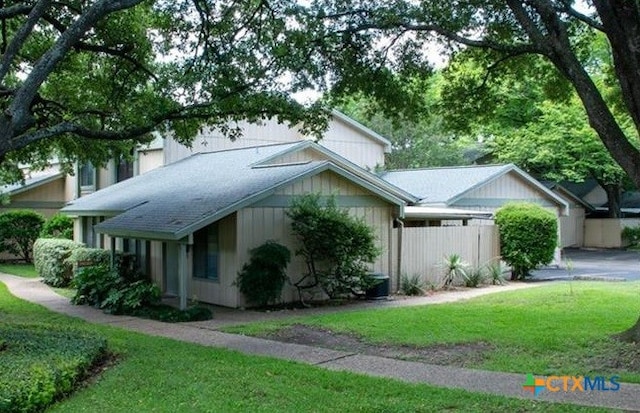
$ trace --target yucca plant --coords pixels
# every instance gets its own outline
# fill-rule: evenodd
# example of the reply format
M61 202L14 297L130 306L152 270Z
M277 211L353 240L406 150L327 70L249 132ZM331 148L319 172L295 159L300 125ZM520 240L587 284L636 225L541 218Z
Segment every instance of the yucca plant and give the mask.
M490 281L492 285L505 285L505 280L503 276L504 268L502 264L499 260L491 262L486 265L486 269L487 277Z
M401 277L401 284L400 289L403 294L410 296L421 295L425 295L425 283L422 278L421 274L414 274L410 276L404 273Z
M453 285L454 281L466 278L467 267L468 267L467 263L463 261L461 256L458 254L450 254L449 256L445 256L444 259L443 265L445 272L443 279L443 287L448 288Z

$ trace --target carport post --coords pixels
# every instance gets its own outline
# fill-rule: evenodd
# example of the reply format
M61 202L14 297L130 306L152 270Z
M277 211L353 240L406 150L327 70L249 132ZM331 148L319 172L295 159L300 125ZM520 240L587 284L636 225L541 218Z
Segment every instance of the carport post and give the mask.
M178 260L178 274L179 302L179 306L180 310L185 310L187 307L187 273L188 269L187 254L187 243L179 243Z

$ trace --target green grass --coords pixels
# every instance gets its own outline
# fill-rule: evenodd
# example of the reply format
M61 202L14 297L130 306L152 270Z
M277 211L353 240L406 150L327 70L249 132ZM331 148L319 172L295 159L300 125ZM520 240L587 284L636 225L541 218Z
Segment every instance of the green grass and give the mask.
M40 275L35 271L33 264L10 264L4 263L0 265L0 272L4 273L23 277L28 278L36 278Z
M557 283L531 289L494 294L458 303L412 307L355 311L292 319L282 322L264 323L226 328L227 331L248 334L258 334L275 330L294 323L318 326L335 331L356 334L371 342L427 346L436 344L486 342L495 347L485 360L479 360L473 367L492 370L544 375L553 374L620 374L624 381L640 382L640 372L606 366L606 361L626 357L630 354L640 355L640 348L613 341L608 337L633 325L640 312L640 283L573 282L575 283Z
M523 412L594 412L606 410L506 398L457 390L452 390L365 376L344 372L334 372L311 366L263 357L248 356L233 352L134 333L108 326L90 325L78 319L52 313L40 306L28 303L11 296L4 285L0 284L0 319L7 323L38 322L69 326L99 333L107 338L109 347L120 355L120 363L107 369L98 380L55 405L48 412L92 412L97 411L116 412L147 411L162 412L298 412L303 411L326 412L340 411L359 412L429 412L450 411L473 412L479 411L496 412L512 411Z

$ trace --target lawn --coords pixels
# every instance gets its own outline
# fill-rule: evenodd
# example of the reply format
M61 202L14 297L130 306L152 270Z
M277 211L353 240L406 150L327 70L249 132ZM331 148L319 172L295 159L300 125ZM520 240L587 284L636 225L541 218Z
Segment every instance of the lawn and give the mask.
M259 335L277 330L292 324L317 326L337 332L355 334L368 342L430 346L452 343L488 343L491 348L483 358L471 363L472 367L492 370L543 375L572 375L619 374L626 382L640 382L640 347L617 343L608 337L631 326L637 319L640 312L640 283L571 282L567 283L555 283L538 288L495 294L457 303L413 307L366 310L292 319L282 322L264 323L226 328L231 332Z
M167 412L185 411L194 412L246 412L298 412L302 411L327 412L339 411L386 412L484 411L493 412L515 411L574 412L593 412L606 410L514 399L405 383L342 372L333 372L316 367L262 357L246 356L239 353L138 334L107 326L90 325L80 320L52 313L40 306L28 303L11 296L4 285L0 284L0 318L5 322L14 323L35 321L99 332L107 338L109 347L119 355L119 362L109 368L94 382L51 408L49 412L91 412L96 411L119 412L142 411Z
M0 272L14 275L29 278L35 278L39 276L35 270L33 264L14 264L2 263L0 266Z

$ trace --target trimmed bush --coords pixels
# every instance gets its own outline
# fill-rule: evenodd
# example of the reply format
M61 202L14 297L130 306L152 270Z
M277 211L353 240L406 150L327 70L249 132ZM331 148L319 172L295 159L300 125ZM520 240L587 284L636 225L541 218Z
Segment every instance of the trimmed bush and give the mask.
M243 266L242 270L238 275L237 283L241 292L247 299L249 303L255 304L261 306L265 306L271 303L275 303L280 297L282 289L287 278L286 272L286 268L291 259L291 253L287 247L270 240L264 244L250 251L250 261Z
M400 289L403 294L410 296L425 295L425 282L423 281L423 277L419 274L414 274L410 276L406 274L402 274L400 282Z
M73 250L67 260L72 266L74 274L78 272L78 263L86 264L90 263L93 266L106 266L110 265L111 254L109 250L107 250L96 248L91 248L81 247Z
M76 330L48 325L31 325L17 324L13 325L0 323L0 335L3 339L4 345L1 352L2 367L0 371L0 412L6 413L21 412L40 412L60 397L73 391L79 381L83 379L94 365L107 355L106 339L100 336Z
M42 229L41 236L43 238L52 238L73 239L73 220L69 217L65 215L61 214L56 214L47 221L44 225Z
M16 210L0 214L0 252L7 252L28 263L32 263L33 244L39 236L42 230L45 221L44 217L40 214L30 210Z
M555 248L557 247L557 218L553 213L536 204L524 203L510 203L501 208L496 212L495 221L499 228L502 259L513 268L512 279L523 279L533 269L540 265L547 265L553 260Z
M83 245L67 239L45 238L38 238L34 244L34 263L35 269L42 278L46 284L56 287L64 287L69 285L73 277L73 268L71 263L68 259L74 250L84 247Z

